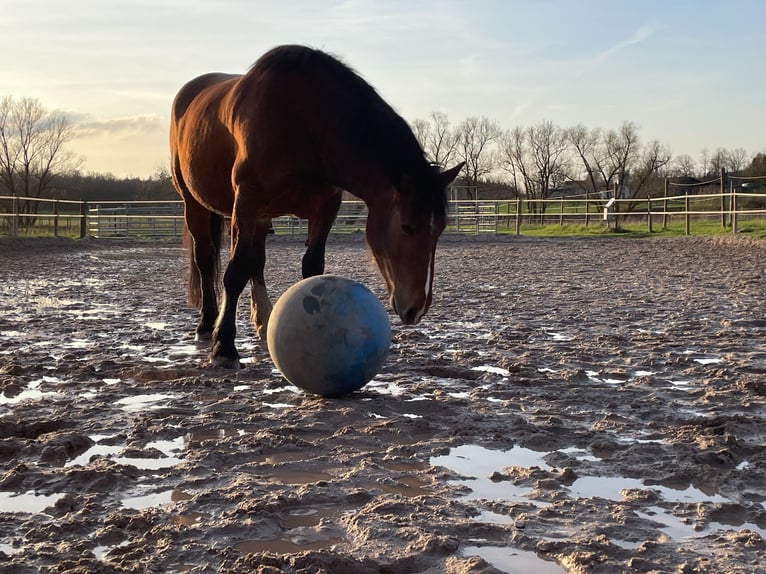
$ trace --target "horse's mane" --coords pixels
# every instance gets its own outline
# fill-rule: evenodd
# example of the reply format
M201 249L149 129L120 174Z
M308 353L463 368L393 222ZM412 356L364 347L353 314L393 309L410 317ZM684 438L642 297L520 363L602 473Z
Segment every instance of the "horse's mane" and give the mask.
M287 45L274 48L259 58L244 77L268 73L285 74L306 72L314 74L325 82L340 86L347 97L341 106L349 105L352 109L342 108L343 116L339 126L346 140L353 143L357 149L367 149L370 154L383 164L388 176L394 184L400 185L403 175L426 180L439 173L439 169L425 159L425 154L407 122L392 108L362 76L338 58L323 51L300 45Z

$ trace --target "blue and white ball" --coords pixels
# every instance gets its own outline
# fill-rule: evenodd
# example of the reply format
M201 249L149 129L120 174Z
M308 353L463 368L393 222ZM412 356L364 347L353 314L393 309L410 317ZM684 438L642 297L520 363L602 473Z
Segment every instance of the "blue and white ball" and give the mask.
M288 381L307 392L327 397L338 396L354 392L369 382L377 373L387 358L391 341L390 323L385 308L374 294L362 284L346 278L332 275L320 275L305 279L291 286L277 301L270 316L267 333L267 344L272 361Z

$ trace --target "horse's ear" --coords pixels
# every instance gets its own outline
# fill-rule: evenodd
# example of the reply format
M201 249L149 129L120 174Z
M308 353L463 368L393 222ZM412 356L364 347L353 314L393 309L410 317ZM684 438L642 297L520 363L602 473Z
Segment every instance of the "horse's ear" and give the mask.
M445 187L452 183L458 175L464 166L466 162L462 162L452 168L441 173L440 176L443 186Z

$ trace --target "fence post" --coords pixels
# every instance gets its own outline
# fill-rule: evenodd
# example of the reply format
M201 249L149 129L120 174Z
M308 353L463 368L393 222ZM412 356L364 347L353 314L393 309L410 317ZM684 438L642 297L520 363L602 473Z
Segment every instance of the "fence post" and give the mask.
M684 210L685 216L685 235L689 236L690 232L690 225L689 202L689 197L688 192L685 195L685 212Z
M58 237L59 221L59 200L54 200L54 205L53 209L54 215L54 237Z
M88 202L83 200L80 204L80 239L85 238L87 234L87 224Z
M668 210L668 195L669 181L666 176L664 179L664 193L663 198L664 196L663 205L663 230L667 230Z
M515 234L520 236L521 224L522 201L520 196L517 196L516 203L516 207L515 230Z
M725 188L725 181L726 171L722 166L720 169L720 202L721 220L721 224L722 228L726 228L726 211Z
M647 197L647 215L648 231L650 234L653 232L652 221L651 201L651 197Z
M731 188L730 186L731 194L730 201L731 217L732 233L736 235L738 231L737 227L738 223L737 218L737 197L733 182L731 182Z
M564 223L564 200L563 195L562 195L559 200L560 210L559 223L560 227L563 227Z
M585 196L585 227L587 228L589 224L589 193L586 189Z
M18 197L14 191L12 202L12 236L16 238L18 231L19 209Z

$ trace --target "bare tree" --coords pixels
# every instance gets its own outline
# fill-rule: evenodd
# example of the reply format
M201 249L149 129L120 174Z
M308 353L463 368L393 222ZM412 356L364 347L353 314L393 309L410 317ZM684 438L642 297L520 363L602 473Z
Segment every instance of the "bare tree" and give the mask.
M582 177L576 176L573 170L570 175L570 179L578 184L588 196L592 193L596 193L605 185L600 178L598 167L603 161L600 155L601 150L599 146L601 138L601 131L597 128L590 130L581 123L565 131L567 138L574 150L575 154L579 159L584 171Z
M568 142L566 131L548 122L543 122L526 129L517 128L503 135L500 148L503 168L512 176L514 185L518 187L519 179L523 182L524 188L529 199L547 200L568 178L569 169ZM532 202L533 210L544 215L546 202Z
M451 129L448 117L444 112L432 112L428 119L416 119L411 126L415 135L430 161L441 166L446 166L454 154L457 142L455 131Z
M614 187L616 198L628 198L631 193L629 186L629 175L631 164L638 150L639 145L638 130L633 122L624 122L618 130L610 130L604 134L603 144L605 153L604 160L600 167L602 177L608 188Z
M411 124L411 128L421 148L426 152L426 145L428 137L428 134L431 128L429 121L424 119L419 118L414 120Z
M692 157L687 154L682 154L675 157L673 163L671 170L672 175L683 177L695 177L697 170L696 164Z
M635 158L639 146L638 131L635 125L631 122L625 122L616 130L603 131L596 129L590 131L581 125L569 129L566 133L568 139L573 146L586 175L587 192L594 191L616 190L618 197L625 197L629 196L628 177L631 165Z
M74 127L70 117L60 112L49 112L37 99L29 98L15 99L7 95L0 102L0 188L10 194L35 198L43 197L50 188L57 175L76 169L81 162L63 146L74 138ZM23 213L36 213L38 202L23 201L19 206ZM26 218L30 224L34 219Z
M740 147L730 151L728 154L727 168L730 173L735 174L741 173L750 163L751 157L745 149Z
M484 117L468 117L455 128L456 143L455 154L460 160L465 162L465 167L463 171L465 181L468 186L475 188L481 180L493 172L497 165L497 155L492 147L500 138L502 131L497 122Z
M644 197L651 197L652 191L650 184L656 177L664 167L670 163L672 156L669 150L657 140L652 140L645 146L641 150L635 162L630 166L631 180L631 194L633 198Z
M703 148L700 154L700 162L699 166L700 168L699 177L704 178L710 174L711 174L710 165L710 153L707 148Z
M719 148L716 149L715 153L710 156L709 161L709 169L708 174L717 177L720 173L722 169L726 169L728 166L729 151L724 148Z

